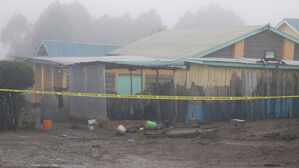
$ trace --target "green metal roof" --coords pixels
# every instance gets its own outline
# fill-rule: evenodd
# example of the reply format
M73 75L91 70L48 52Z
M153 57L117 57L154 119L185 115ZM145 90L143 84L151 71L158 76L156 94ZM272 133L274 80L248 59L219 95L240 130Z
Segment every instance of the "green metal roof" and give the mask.
M249 26L229 28L205 29L185 29L181 30L175 29L168 30L157 33L133 43L111 52L108 54L115 55L127 55L149 57L156 58L177 59L188 58L193 57L205 52L213 49L241 36L246 35L260 28L264 28L264 25L260 26Z
M107 53L117 49L121 47L122 46L112 45L107 45L89 44L75 43L67 42L47 41L42 41L36 55L39 56L61 57L65 57L88 56L105 56Z
M137 56L152 57L172 59L182 59L194 57L202 57L217 51L234 44L240 41L255 35L264 31L270 31L275 33L299 44L299 40L268 25L264 25L262 26L251 26L234 28L218 29L201 29L179 30L169 30L158 33L121 48L111 52L108 54L117 55L132 55Z

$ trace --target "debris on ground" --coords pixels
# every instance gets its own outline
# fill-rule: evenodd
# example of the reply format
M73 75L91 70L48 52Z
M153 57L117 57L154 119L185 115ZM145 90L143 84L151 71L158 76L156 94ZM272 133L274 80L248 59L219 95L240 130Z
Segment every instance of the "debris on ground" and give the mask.
M117 128L117 133L116 131L117 135L125 135L127 130L123 125L119 125Z
M157 123L153 121L146 121L145 123L145 127L148 129L155 130L153 129L157 129Z
M128 139L128 143L131 143L136 142L134 139Z
M150 167L172 167L176 168L183 167L205 167L209 168L216 167L242 167L246 168L259 167L299 167L298 151L299 147L299 138L293 139L292 136L299 136L298 132L299 128L299 120L294 119L290 120L283 120L274 120L246 121L246 130L233 129L230 122L212 122L200 125L200 128L191 128L185 125L180 125L175 123L173 128L161 121L155 121L157 124L157 129L153 130L148 130L144 127L139 127L147 121L112 121L113 124L119 124L112 129L95 129L95 131L88 131L87 127L80 129L70 129L70 125L55 123L51 131L43 131L42 124L37 124L37 129L29 130L21 129L16 132L3 130L0 137L0 168L26 168L54 166L63 168L108 167L106 168L119 167L126 167L135 168L140 167L141 164ZM198 131L197 137L193 138L168 138L168 134L191 133ZM115 137L116 129L120 124L127 129L127 135ZM135 127L136 132L132 133L128 133L129 127ZM282 137L291 135L292 141L287 141ZM267 134L275 139L264 138ZM146 138L150 136L159 138ZM141 131L143 136L139 136ZM107 125L112 124L108 122Z
M246 120L236 119L232 119L230 120L231 122L232 128L236 128L243 129L245 128L245 124Z
M92 120L88 120L88 125L89 131L94 131L97 126L97 124L98 124L96 119L90 119Z
M199 124L197 119L193 117L191 118L190 119L190 126L193 128L199 128Z
M91 150L91 157L100 157L101 156L101 152L100 145L92 145Z
M167 132L167 136L170 138L193 138L199 135L199 133L198 129L190 128L185 128L183 129L171 130Z

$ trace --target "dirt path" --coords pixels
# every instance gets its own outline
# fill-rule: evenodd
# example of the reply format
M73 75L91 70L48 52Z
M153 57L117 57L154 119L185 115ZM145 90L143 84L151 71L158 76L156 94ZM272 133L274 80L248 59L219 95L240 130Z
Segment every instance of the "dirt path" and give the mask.
M159 138L151 139L133 134L128 134L122 137L114 136L114 131L108 130L99 130L95 132L89 132L85 130L78 130L70 129L59 126L55 126L53 130L48 132L39 129L33 130L20 130L16 132L10 131L0 132L0 167L24 167L28 168L35 167L46 168L50 167L55 168L60 168L113 167L137 168L156 167L200 167L204 168L209 167L263 167L267 166L292 167L299 167L299 120L267 120L265 121L259 121L247 122L244 130L240 130L232 129L229 122L221 122L206 124L202 125L202 128L211 128L217 130L217 132L207 133L195 138ZM91 145L100 145L100 151L101 157L91 157ZM133 139L137 141L133 143L128 143L127 139Z

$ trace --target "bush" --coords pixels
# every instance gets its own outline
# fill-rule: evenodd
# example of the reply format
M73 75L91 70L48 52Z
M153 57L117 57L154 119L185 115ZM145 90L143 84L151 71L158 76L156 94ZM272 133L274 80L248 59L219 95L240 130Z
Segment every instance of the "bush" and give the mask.
M33 86L34 82L34 74L33 70L30 65L24 62L10 61L0 61L0 89L17 89L21 90L26 89ZM22 97L19 93L9 92L0 92L0 127L13 128L18 128L18 116L22 108L24 99Z
M1 89L25 89L33 86L34 82L34 72L30 65L24 62L12 61L0 61L0 83Z
M22 128L28 129L32 129L35 128L37 119L36 118L34 114L27 112L25 112L21 118Z

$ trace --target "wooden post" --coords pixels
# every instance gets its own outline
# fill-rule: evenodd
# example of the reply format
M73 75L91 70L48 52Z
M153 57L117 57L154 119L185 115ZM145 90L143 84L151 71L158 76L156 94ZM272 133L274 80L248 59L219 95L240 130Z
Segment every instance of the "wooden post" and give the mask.
M133 107L133 101L134 100L130 99L130 119L133 119L134 110ZM132 75L132 69L130 69L130 93L132 96L133 92L133 87L132 84L133 86Z
M143 76L144 78L143 71L143 70L142 67L140 73L141 71L141 94L143 94L143 90L144 88L143 83L144 85L144 81ZM141 115L143 119L144 117L144 105L142 100L140 100L138 101L142 103L140 103L141 107Z
M117 85L119 84L117 82L118 78L118 74L119 73L115 72L115 80L114 78L115 82L115 86L114 91L117 92L118 92Z
M38 65L36 64L33 65L34 75L34 82L35 80L34 86L34 90L39 90L41 80L40 82L40 79ZM39 94L34 94L33 97L33 101L34 103L38 103L39 101Z
M41 80L42 90L45 90L46 86L46 73L45 66L46 65L42 64L41 71Z
M173 70L173 78L174 92L174 96L177 96L177 92L176 79L176 70ZM178 107L177 103L178 103L176 99L174 102L174 108L173 121L176 121L178 113L177 108Z
M142 93L144 88L143 87L143 69L141 69L141 93Z
M130 92L131 96L133 93L133 89L132 84L133 86L132 77L132 70L130 68Z
M156 85L157 93L155 94L159 95L159 71L157 67L156 72ZM161 118L160 102L160 101L161 100L156 100L157 102L157 120L160 120Z

